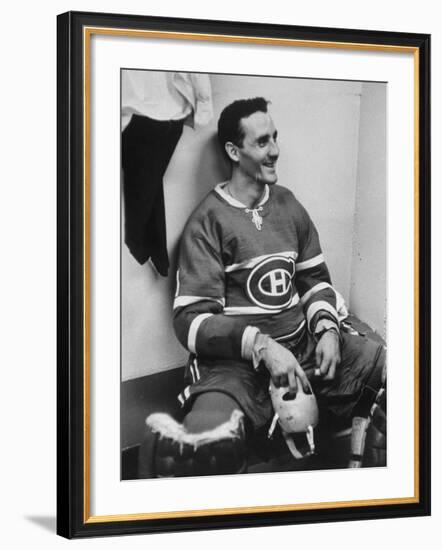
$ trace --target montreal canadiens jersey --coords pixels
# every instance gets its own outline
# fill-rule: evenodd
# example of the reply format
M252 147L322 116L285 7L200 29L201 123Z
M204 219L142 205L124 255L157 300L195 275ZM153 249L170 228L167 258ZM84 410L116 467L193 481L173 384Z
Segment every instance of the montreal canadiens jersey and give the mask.
M224 191L225 183L221 183L208 194L189 219L181 238L174 310L174 327L179 340L189 351L201 357L238 358L244 357L244 340L249 328L254 327L280 341L292 339L306 329L313 331L320 314L339 323L337 308L337 294L331 284L329 273L321 250L317 231L306 210L289 190L279 185L266 186L262 200L251 210Z

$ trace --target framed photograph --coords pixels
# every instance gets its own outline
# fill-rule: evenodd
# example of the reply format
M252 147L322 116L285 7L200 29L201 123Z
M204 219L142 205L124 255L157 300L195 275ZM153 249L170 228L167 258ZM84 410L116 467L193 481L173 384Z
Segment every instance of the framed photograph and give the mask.
M430 35L74 12L58 16L58 205L58 534L67 538L430 515Z

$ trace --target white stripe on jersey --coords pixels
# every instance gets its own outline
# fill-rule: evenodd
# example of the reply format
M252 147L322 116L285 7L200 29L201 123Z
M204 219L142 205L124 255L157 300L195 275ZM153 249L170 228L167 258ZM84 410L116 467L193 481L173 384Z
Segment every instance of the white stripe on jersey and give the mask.
M197 358L195 357L190 365L190 373L192 378L192 382L195 383L200 379L200 375L199 371Z
M194 371L194 367L193 363L189 365L190 374L192 379L192 383L195 383L196 381L196 376Z
M304 319L297 328L292 332L288 334L273 338L277 341L283 341L290 338L294 337L297 334L305 327L306 322Z
M197 382L200 378L200 374L198 366L198 361L196 357L195 356L193 363L193 364L195 371L196 376L196 380Z
M302 295L301 300L301 304L305 304L311 296L322 290L326 288L330 288L334 290L332 286L328 283L324 282L321 282L314 286L308 291L304 294Z
M297 292L293 297L289 304L285 308L272 310L267 309L256 306L234 307L224 307L224 314L229 315L253 315L264 314L271 315L279 313L295 306L299 303L300 300Z
M306 314L308 325L311 329L310 324L312 319L317 312L321 310L324 310L332 314L332 315L336 320L339 325L339 318L336 309L329 303L325 301L318 301L311 304L308 308Z
M275 252L275 253L258 256L238 263L229 265L224 268L225 272L231 272L243 269L250 269L254 267L266 258L270 258L278 256L282 256L296 260L297 254L295 251L284 251L282 252Z
M187 386L178 396L177 398L180 403L183 408L186 402L189 398L190 394L190 386Z
M320 254L308 260L303 261L296 264L296 271L300 271L304 270L309 269L318 265L325 262L325 260L323 254Z
M179 294L180 283L179 282L179 268L176 273L176 287L175 296L176 298Z
M196 339L198 330L202 322L209 317L213 315L212 313L204 313L195 317L192 322L189 329L188 336L188 350L193 353L196 353Z
M213 301L218 303L224 307L225 303L225 299L223 298L217 299L212 297L198 296L177 296L174 301L173 310L179 307L183 307L202 301Z

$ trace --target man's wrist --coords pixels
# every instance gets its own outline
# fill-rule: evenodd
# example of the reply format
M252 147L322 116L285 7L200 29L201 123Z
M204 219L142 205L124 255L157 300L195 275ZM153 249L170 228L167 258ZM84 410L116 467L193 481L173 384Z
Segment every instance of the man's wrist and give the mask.
M252 357L251 357L254 369L258 370L262 362L267 351L268 346L271 339L269 335L263 334L260 332L258 332L255 338L252 351Z
M324 318L317 321L313 335L317 343L325 333L331 331L335 333L340 341L341 337L339 329L337 323L327 318Z

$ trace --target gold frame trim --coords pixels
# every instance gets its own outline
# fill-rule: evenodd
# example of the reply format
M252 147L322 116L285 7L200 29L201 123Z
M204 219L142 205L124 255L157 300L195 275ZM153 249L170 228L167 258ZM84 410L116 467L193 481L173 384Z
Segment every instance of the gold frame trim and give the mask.
M84 507L84 523L90 524L139 520L185 518L257 513L345 508L357 506L375 506L399 504L419 503L419 354L420 347L419 336L419 240L418 236L419 218L419 49L415 47L322 41L315 41L198 33L135 30L131 29L116 29L105 27L84 27L83 32L84 132L84 165L83 209L84 213L84 271L83 275L84 291L84 398L83 409L84 431ZM408 497L381 499L260 506L129 514L97 516L92 516L90 509L90 374L90 163L90 88L91 81L90 68L90 48L91 38L93 34L100 35L219 42L296 47L323 48L395 53L412 53L414 64L414 250L414 311L415 315L414 332L414 472L414 496Z

